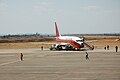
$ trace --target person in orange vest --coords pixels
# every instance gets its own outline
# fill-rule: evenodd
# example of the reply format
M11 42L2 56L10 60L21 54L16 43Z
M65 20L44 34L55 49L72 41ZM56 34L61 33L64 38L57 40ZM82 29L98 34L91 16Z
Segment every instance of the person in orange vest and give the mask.
M20 56L21 61L23 61L23 53L21 53Z

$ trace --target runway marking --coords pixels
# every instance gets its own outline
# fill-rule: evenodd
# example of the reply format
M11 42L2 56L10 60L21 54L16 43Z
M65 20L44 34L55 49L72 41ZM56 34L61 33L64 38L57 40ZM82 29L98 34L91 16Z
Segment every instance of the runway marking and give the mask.
M8 62L0 64L0 66L4 66L5 65L10 64L21 61L19 59L18 61Z
M95 72L48 72L45 71L41 72L23 72L23 74L45 74L43 75L50 74L110 74L108 75L116 74L120 74L120 72L114 72L110 73L106 72L99 72L101 71ZM22 72L15 72L19 74L20 73ZM18 69L18 71L19 71L19 70ZM35 69L35 71L36 71L36 70Z
M72 80L70 79L75 80L86 80L90 78L61 78L67 80ZM94 79L93 78L93 80L94 80Z
M1 57L6 56L16 56L14 55L0 55L0 57L3 56Z

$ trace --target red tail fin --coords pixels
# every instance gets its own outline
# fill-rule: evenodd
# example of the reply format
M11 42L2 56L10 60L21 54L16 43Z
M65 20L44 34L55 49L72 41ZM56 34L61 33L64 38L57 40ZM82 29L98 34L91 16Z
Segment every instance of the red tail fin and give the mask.
M56 22L55 23L56 33L56 37L62 36L59 34L58 28Z

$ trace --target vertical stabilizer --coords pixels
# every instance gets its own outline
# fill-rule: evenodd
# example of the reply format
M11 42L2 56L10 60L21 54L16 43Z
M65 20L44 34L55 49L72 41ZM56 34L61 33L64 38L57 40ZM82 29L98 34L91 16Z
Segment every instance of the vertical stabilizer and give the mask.
M56 33L56 37L62 36L59 34L58 28L56 23L55 21L55 25Z

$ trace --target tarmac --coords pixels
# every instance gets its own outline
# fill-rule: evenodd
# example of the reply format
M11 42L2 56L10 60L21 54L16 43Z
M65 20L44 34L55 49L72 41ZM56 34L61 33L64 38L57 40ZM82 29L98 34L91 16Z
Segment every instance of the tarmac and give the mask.
M87 61L85 57L86 55L85 51L50 51L47 49L42 51L39 49L0 49L0 80L120 80L120 52L118 52L116 53L114 49L110 50L97 49L92 51L88 50L89 58ZM24 60L22 62L20 59L20 53L22 52L24 56Z

